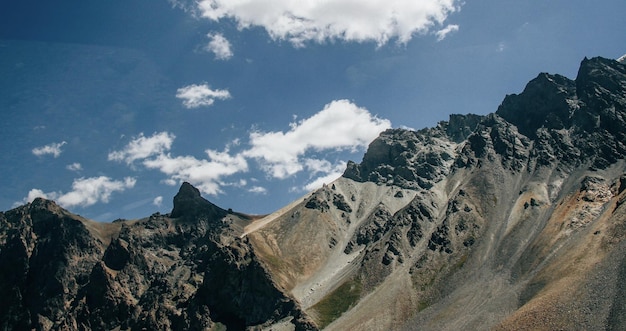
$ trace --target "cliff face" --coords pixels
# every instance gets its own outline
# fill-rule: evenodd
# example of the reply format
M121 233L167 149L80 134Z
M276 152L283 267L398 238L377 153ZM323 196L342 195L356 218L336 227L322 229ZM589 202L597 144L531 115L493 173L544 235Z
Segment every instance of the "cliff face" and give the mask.
M0 214L0 296L0 324L3 329L235 329L421 330L498 329L620 329L626 321L626 160L626 65L617 61L595 58L583 60L575 81L559 75L539 74L519 95L507 95L496 112L488 115L456 115L432 128L415 131L396 129L383 132L370 146L361 163L350 162L343 177L266 217L251 217L224 210L207 201L188 183L176 195L172 212L135 221L119 221L109 224L95 223L65 211L51 201L41 200Z

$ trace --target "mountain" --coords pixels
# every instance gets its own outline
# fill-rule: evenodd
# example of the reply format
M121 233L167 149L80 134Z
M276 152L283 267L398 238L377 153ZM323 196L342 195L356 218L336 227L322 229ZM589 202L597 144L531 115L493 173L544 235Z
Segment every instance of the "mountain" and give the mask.
M600 57L582 60L576 80L544 73L529 82L521 94L507 95L496 112L488 115L454 115L434 127L416 131L389 129L372 142L360 163L350 162L342 177L267 216L253 216L225 210L204 199L196 188L185 182L175 197L172 213L102 224L80 217L43 198L0 214L0 313L1 329L97 329L318 330L487 330L623 329L626 320L626 64Z

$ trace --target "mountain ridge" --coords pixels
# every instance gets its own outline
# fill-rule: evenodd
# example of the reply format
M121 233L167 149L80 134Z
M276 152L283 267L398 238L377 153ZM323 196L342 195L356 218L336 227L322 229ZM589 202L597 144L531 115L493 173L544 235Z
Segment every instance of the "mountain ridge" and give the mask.
M0 272L0 295L8 299L0 303L1 328L74 329L160 329L164 328L285 330L346 329L388 330L527 329L619 329L626 315L626 252L626 77L625 63L597 57L583 60L575 80L542 72L518 94L507 95L495 113L484 115L454 115L434 127L420 130L388 129L372 142L360 163L349 162L342 177L306 195L272 215L252 217L221 208L204 199L190 183L182 183L170 214L155 214L144 219L101 224L76 216L43 198L0 214L0 265L5 272Z

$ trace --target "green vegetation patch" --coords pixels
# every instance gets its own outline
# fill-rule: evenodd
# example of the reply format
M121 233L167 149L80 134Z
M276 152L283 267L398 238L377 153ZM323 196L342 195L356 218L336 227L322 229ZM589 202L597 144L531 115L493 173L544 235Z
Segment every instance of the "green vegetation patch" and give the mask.
M350 309L360 298L362 291L362 285L359 279L354 279L346 282L332 292L319 302L312 307L318 318L317 322L320 329L325 327L338 318L346 311Z

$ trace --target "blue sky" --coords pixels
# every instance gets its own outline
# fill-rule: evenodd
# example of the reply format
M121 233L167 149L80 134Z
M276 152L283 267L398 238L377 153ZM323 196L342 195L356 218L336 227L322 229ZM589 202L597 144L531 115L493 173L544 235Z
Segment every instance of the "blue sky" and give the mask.
M486 114L495 111L506 94L517 93L540 72L560 73L573 79L584 56L618 57L626 53L625 1L561 1L350 0L310 1L264 0L187 0L40 1L0 2L0 151L0 210L6 210L39 196L51 198L72 211L99 221L141 217L171 211L171 201L182 181L189 181L200 189L205 197L222 207L255 214L270 213L341 173L347 160L360 161L368 143L388 127L429 128L453 113Z

